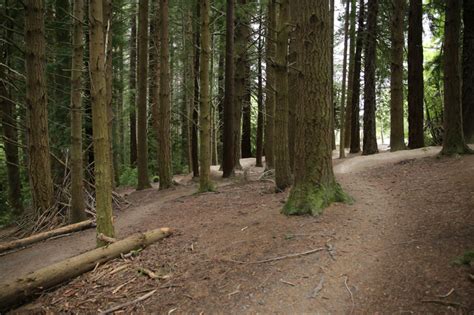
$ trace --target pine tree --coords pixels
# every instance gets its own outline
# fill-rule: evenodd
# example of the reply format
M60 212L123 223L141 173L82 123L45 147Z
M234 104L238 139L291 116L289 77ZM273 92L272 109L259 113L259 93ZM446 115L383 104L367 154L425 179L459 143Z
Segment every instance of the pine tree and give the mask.
M69 222L74 223L86 219L83 186L83 171L82 148L82 84L83 62L83 52L84 48L83 39L83 25L84 7L83 0L75 0L73 10L73 53L71 71L71 205Z
M376 107L376 97L375 74L376 62L377 26L378 4L378 0L368 0L368 14L365 51L364 88L364 124L363 129L364 133L363 142L363 154L368 155L373 154L378 152L376 133L376 119L375 115Z
M461 14L462 5L460 0L447 0L446 7L444 47L445 48L444 65L444 128L443 147L441 153L445 155L472 153L465 143L462 125L461 88L461 75L460 54Z
M295 158L298 162L295 166L295 183L288 200L282 211L286 214L310 214L317 215L332 202L345 200L346 198L340 187L335 180L332 168L332 145L330 113L332 107L330 103L331 83L330 75L331 71L331 30L328 1L316 0L299 0L296 13L296 38L298 54L298 64L307 65L302 68L297 81L301 86L300 100L297 105L296 143Z
M45 35L44 16L45 14L44 1L40 0L28 0L26 3L25 34L26 66L26 95L28 147L28 166L33 203L33 207L38 215L53 206L53 184L52 180L49 142L48 121L47 94L45 72L46 63L45 50Z
M345 149L344 145L345 141L345 129L344 131L345 123L345 110L344 105L345 107L346 90L347 58L348 39L349 35L350 11L350 4L351 4L348 0L346 4L344 23L344 38L343 61L343 69L341 97L340 116L341 114L340 123L341 128L340 131L340 136L339 157L344 159L345 155Z
M347 87L347 93L345 110L344 143L344 148L350 148L351 138L351 128L352 106L353 83L355 62L356 36L356 0L351 0L350 26L350 34L349 57L349 67Z
M401 150L405 149L404 134L403 87L403 72L404 68L403 64L404 44L404 17L406 4L406 0L394 0L392 6L391 31L391 41L392 45L391 52L391 81L390 92L391 90L390 113L391 124L390 127L390 143L391 151Z
M474 12L474 1L464 0L463 3L463 18L464 28L463 32L462 73L462 94L463 128L465 139L467 143L474 143L474 18L473 20Z
M112 201L111 170L110 165L112 161L110 154L110 142L108 128L108 115L106 99L106 84L104 75L105 67L105 52L103 24L103 5L102 0L90 0L89 5L89 29L90 35L89 62L91 82L92 116L95 166L96 205L97 221L97 233L112 237L114 236L114 229L112 221ZM102 240L97 239L98 246L106 245Z
M132 0L131 3L130 38L130 53L129 86L129 109L130 131L130 166L135 166L137 161L137 139L136 130L137 132L136 123L136 81L137 45L137 33L136 4L136 0Z
M267 22L266 27L266 71L265 102L265 112L266 116L265 123L264 139L265 161L265 165L266 169L274 169L274 147L273 143L274 135L274 125L275 103L275 71L274 66L276 34L276 4L275 0L268 0Z

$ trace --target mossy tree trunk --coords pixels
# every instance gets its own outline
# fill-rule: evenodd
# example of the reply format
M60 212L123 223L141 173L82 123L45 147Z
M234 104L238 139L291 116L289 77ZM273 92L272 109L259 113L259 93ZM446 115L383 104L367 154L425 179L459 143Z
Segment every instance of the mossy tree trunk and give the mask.
M359 104L360 92L360 81L362 61L362 53L364 38L364 30L365 8L364 0L360 0L359 8L358 27L357 33L356 46L354 58L354 68L352 86L351 115L351 132L350 153L360 153L360 129L359 114L360 108Z
M195 20L193 32L194 47L193 60L193 78L194 82L193 87L193 103L191 109L192 114L191 135L191 155L193 171L193 177L196 178L200 176L199 167L199 144L198 138L199 110L200 88L199 84L200 52L200 22L200 5L199 1L194 2L195 8Z
M274 169L274 147L273 143L274 133L275 94L275 75L274 62L276 46L275 47L276 35L276 4L275 0L268 0L267 22L266 27L266 73L265 96L265 124L264 139L265 161L265 165L266 169Z
M156 150L159 148L159 136L160 106L159 99L160 77L160 61L159 57L160 45L160 41L159 0L152 0L151 7L150 25L149 27L150 31L149 42L150 42L148 67L149 69L149 100L152 117L153 140L156 146ZM154 152L153 152L157 157L157 151Z
M96 204L97 224L97 235L101 233L110 237L114 237L114 230L112 218L112 203L111 170L110 165L112 161L110 154L110 142L108 128L108 113L106 99L106 84L104 75L105 69L105 52L103 24L103 5L102 0L90 0L89 5L89 26L90 38L89 61L91 84L92 118L95 167ZM101 240L97 239L98 246L107 245Z
M317 215L321 213L324 207L328 206L331 202L344 200L345 196L335 180L332 167L332 146L331 113L332 107L330 103L331 85L331 26L328 6L326 1L306 0L299 0L296 13L296 39L298 54L298 63L301 67L298 82L301 86L301 93L296 112L296 139L295 158L298 162L295 166L295 183L290 193L289 199L283 209L283 213L290 215L299 214L308 214Z
M137 158L137 146L136 123L136 81L137 43L137 35L136 0L132 0L131 3L130 40L130 58L129 65L130 63L129 74L129 109L130 131L130 166L132 167L136 166Z
M409 132L408 147L411 149L419 148L424 146L424 96L423 61L423 17L422 0L410 0L409 6L408 33L408 124Z
M160 56L161 60L160 71L160 111L158 161L158 171L160 183L160 190L170 188L172 184L171 153L171 135L170 130L171 108L170 85L170 73L169 50L169 4L168 0L160 0L160 22L161 26L160 30L161 38L161 52Z
M443 147L441 153L446 155L472 153L465 143L462 124L461 89L460 41L461 27L461 1L455 0L446 0L445 30L444 47L445 48L444 63L444 128Z
M46 63L45 50L45 30L44 21L45 9L43 0L27 0L26 5L25 32L26 68L26 98L27 120L26 124L28 137L28 166L33 204L34 211L39 214L49 209L53 204L53 184L52 180L49 141L48 121L47 94L45 72Z
M283 0L279 2L276 50L275 69L276 104L274 122L274 140L275 176L276 188L280 191L284 190L291 185L291 174L289 161L288 138L288 121L289 117L288 94L288 47L289 33L290 9L288 0Z
M391 20L391 41L392 45L391 52L391 82L390 89L391 93L390 108L390 145L391 151L396 151L405 149L404 134L404 121L403 98L403 77L404 67L403 63L404 47L404 20L406 4L406 0L394 0L392 5Z
M211 38L209 25L210 5L209 0L200 0L200 11L201 15L200 19L201 25L201 48L200 71L200 126L200 179L199 192L213 191L213 186L210 179L211 146L211 136L210 95L209 62L210 62L211 46Z
M263 142L264 120L264 114L263 91L263 73L262 69L263 55L263 37L262 39L263 24L262 19L259 24L259 30L257 52L258 56L257 63L257 100L258 106L257 123L256 146L256 167L263 167L262 159L263 155ZM260 16L262 16L262 10L263 6L261 4L260 9Z
M228 178L234 174L234 154L235 150L234 145L234 124L233 120L234 114L234 0L227 0L226 15L226 47L225 51L226 55L225 62L225 84L224 107L224 128L223 151L223 160L222 164L223 168L223 177Z
M148 7L149 5L148 0L139 0L138 37L138 66L137 81L138 89L137 112L137 161L138 179L137 190L142 190L151 187L148 176L148 156L147 133L147 92L148 70Z
M463 3L463 18L464 28L463 32L462 73L463 74L462 81L462 98L463 120L463 128L465 139L467 143L474 143L474 17L474 1L464 0Z
M378 149L376 133L376 118L375 114L376 108L376 94L375 77L376 61L377 27L378 5L378 0L368 0L368 13L366 39L364 66L365 66L364 73L364 123L363 130L364 134L363 139L363 155L368 155L377 153Z
M83 29L84 5L83 0L75 0L73 10L73 50L71 72L71 206L69 219L70 223L75 223L86 219L84 199L83 182L82 136L82 84L83 62L83 52L84 48L83 39Z

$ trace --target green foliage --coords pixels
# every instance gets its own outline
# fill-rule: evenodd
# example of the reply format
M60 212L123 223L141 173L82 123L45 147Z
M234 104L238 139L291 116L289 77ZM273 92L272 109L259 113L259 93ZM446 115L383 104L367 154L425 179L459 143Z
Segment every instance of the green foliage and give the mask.
M474 261L474 250L470 251L466 251L462 256L457 258L455 261L456 264L463 265L470 265L472 261L473 263Z
M121 186L125 186L136 187L138 183L138 173L136 168L132 168L128 166L124 166L121 172L120 177L120 184Z

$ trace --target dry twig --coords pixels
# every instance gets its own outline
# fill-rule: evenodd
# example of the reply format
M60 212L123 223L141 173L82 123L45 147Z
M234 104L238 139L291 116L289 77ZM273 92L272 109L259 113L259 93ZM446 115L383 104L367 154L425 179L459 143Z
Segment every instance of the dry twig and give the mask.
M246 262L229 259L230 260L225 260L223 261L227 261L240 264L258 264L276 261L278 261L289 258L293 258L307 255L318 252L324 250L324 248L317 248L311 250L299 253L291 254L286 255L273 258L265 259L263 260Z
M155 290L151 291L144 295L132 301L127 302L113 307L105 311L98 313L101 315L109 314L113 312L126 307L140 302L145 300L154 294L157 290L156 288Z
M352 291L350 289L347 283L348 278L346 275L344 282L346 288L350 295L351 299L352 305L350 313L351 314L353 313L355 306L355 304Z

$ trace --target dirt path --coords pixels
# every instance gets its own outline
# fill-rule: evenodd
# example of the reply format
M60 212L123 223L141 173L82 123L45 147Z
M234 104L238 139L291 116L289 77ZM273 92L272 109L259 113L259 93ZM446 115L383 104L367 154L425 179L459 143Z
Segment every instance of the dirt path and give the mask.
M34 310L93 312L129 300L159 286L160 290L149 299L126 312L191 313L301 313L305 312L358 313L376 312L393 313L410 312L453 313L474 309L474 289L465 267L453 266L451 261L473 247L474 239L473 195L474 157L458 159L436 159L437 147L400 153L385 153L369 157L356 157L336 162L335 169L339 183L356 199L353 205L336 204L327 209L322 217L284 217L278 213L287 194L273 194L271 182L225 182L216 194L193 195L194 187L186 185L166 194L149 191L131 194L130 199L140 200L140 206L124 211L116 222L121 234L167 225L178 229L176 235L146 250L122 272L110 276L110 271L123 264L123 260L116 260L44 296L19 311ZM57 253L64 257L93 246L93 231L86 232L71 237L45 242L34 247L0 258L0 273L15 272L47 263L43 261L45 251ZM319 252L297 258L256 264L249 263L268 258L306 251L322 247ZM153 280L137 274L137 267L145 267L172 276L167 280ZM422 300L440 300L464 305L465 309L436 304ZM29 258L36 263L28 263L28 267L18 266L19 261ZM258 174L259 170L250 167L249 173ZM453 291L447 298L437 297L448 293Z

